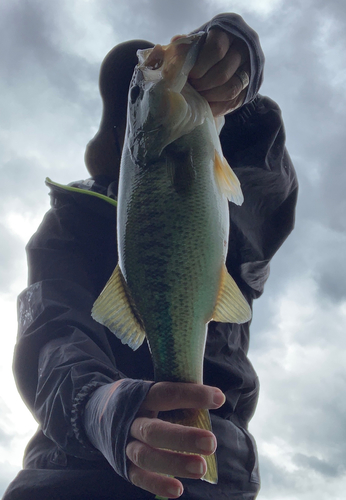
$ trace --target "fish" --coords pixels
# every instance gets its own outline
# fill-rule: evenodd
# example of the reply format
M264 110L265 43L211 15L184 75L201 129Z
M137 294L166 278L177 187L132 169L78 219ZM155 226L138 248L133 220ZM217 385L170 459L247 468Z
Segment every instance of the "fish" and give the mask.
M136 350L147 339L153 362L155 382L164 381L203 384L203 362L208 326L210 320L233 323L244 323L251 319L251 308L226 268L229 234L229 201L241 206L243 199L240 183L223 155L219 135L224 119L214 119L208 102L188 83L188 75L196 61L206 33L176 36L169 44L138 51L138 61L129 87L126 130L120 168L117 217L118 263L112 275L92 307L93 318L108 328L125 344ZM211 430L209 411L185 409L160 414L164 420ZM216 458L215 454L205 457L207 469L203 479L215 484L218 479Z

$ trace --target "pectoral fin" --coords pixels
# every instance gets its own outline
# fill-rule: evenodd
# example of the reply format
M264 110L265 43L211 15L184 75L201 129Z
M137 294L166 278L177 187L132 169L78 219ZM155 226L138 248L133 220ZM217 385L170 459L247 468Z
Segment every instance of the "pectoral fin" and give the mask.
M230 201L238 205L242 204L244 199L240 185L240 182L225 158L219 154L217 150L215 150L215 157L214 162L215 170L215 174L220 190L228 199Z
M241 324L250 320L252 315L250 306L241 292L233 279L229 274L225 265L224 264L222 271L221 280L221 284L217 301L213 314L213 320L215 321Z
M134 350L139 349L145 338L145 333L142 321L138 312L131 298L131 296L118 264L111 277L93 306L91 314L94 319L105 326L119 338L123 344L127 344Z

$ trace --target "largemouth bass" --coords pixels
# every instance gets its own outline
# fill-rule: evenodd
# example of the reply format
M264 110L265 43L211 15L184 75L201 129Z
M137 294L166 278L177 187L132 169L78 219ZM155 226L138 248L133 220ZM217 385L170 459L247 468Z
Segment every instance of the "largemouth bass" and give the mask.
M119 263L91 311L93 318L106 326L123 342L136 349L147 339L152 357L156 381L203 383L203 362L208 324L211 320L234 323L248 322L251 317L250 307L226 269L225 262L228 248L229 226L228 200L241 205L243 198L239 182L223 156L216 123L207 102L186 80L196 60L204 33L175 38L168 46L159 46L138 52L139 62L135 69L129 91L126 134L121 163L118 198L117 229ZM169 412L166 418L171 421L212 430L208 410L188 410ZM215 455L206 457L207 471L203 479L213 483L217 483L217 469Z

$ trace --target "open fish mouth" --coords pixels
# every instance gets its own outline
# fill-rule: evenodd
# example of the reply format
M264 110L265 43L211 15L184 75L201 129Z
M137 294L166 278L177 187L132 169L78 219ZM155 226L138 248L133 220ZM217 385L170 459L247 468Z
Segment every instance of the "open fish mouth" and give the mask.
M189 74L197 59L200 48L206 36L205 32L198 32L198 33L186 36L180 35L174 37L169 45L162 45L158 44L151 48L137 51L139 62L138 67L143 73L145 78L149 81L156 81L160 79L164 79L174 91L180 92L187 80Z
M208 103L188 82L188 76L197 59L200 48L206 33L198 33L193 35L175 37L174 41L168 45L164 46L158 44L151 48L137 51L139 61L134 73L129 90L128 119L128 127L129 149L134 163L145 166L156 161L167 146L203 123L207 114Z

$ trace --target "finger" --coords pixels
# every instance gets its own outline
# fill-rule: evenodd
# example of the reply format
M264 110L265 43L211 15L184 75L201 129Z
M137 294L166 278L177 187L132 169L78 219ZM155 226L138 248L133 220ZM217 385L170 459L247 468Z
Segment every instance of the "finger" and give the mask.
M200 51L196 62L189 75L190 78L194 79L198 79L205 75L205 73L217 63L224 58L234 38L234 36L218 28L214 28L209 31L204 44Z
M230 82L231 86L232 86L236 89L235 92L238 95L242 91L247 88L250 82L250 65L248 64L244 64L237 69L232 78Z
M249 72L245 70L245 67L237 68L232 74L233 76L225 83L219 86L212 88L208 90L203 90L199 93L209 102L215 102L230 101L234 99L248 86L249 82Z
M207 468L205 459L198 455L191 455L179 453L167 450L155 449L137 440L134 440L129 442L126 448L126 454L129 460L136 466L147 471L152 472L185 478L198 479L202 478L205 473Z
M145 418L136 418L131 426L130 433L131 437L149 445L154 448L161 448L179 452L191 453L209 455L215 451L216 447L216 439L212 432L204 430L163 421L159 419Z
M133 464L129 468L129 478L132 484L155 495L167 498L177 498L183 494L183 486L181 482L174 478L164 476L141 469Z
M241 59L240 65L247 64L249 64L250 58L250 54L249 49L246 43L241 39L237 37L233 41L232 45L233 49L237 51L240 55Z
M211 68L202 78L198 79L190 79L191 85L199 92L219 87L227 83L232 77L241 63L241 56L235 48L231 46L224 58Z
M247 92L246 88L234 99L229 101L215 102L210 102L209 104L212 111L213 116L217 117L218 116L222 116L226 114L239 108L243 103L245 99Z
M200 384L163 382L158 382L151 387L147 396L142 405L141 410L158 411L167 411L175 409L182 409L186 408L197 409L215 409L221 406L225 401L225 397L220 389Z

